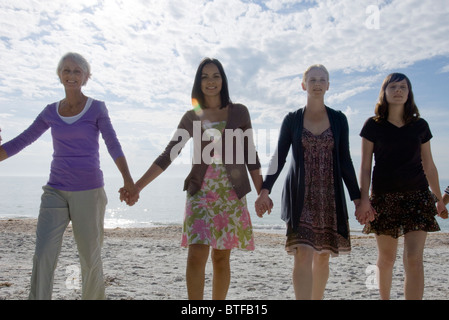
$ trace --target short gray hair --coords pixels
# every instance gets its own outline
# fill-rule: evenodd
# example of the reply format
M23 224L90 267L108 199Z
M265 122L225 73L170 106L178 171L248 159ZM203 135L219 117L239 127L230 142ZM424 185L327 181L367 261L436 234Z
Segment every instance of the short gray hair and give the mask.
M57 69L57 74L59 78L62 70L63 64L66 59L72 59L83 71L87 76L86 79L82 85L84 86L87 82L87 81L91 76L91 69L90 65L86 59L81 55L77 53L72 52L68 52L61 58L58 64Z

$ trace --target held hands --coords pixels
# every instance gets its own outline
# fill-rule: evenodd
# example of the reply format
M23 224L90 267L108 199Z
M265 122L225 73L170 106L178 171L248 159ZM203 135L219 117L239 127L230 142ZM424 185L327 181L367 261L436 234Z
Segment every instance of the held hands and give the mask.
M127 184L125 181L125 185L121 188L120 188L118 192L120 193L120 200L121 202L125 201L127 205L132 206L136 203L138 202L140 190L134 183L128 182Z
M362 225L363 225L374 220L377 214L375 210L371 205L369 201L363 201L359 199L358 200L354 200L354 203L356 207L356 210L355 215L358 222Z
M267 189L262 189L258 197L255 202L255 209L257 214L261 219L267 210L269 215L270 214L273 207L273 203L270 197L269 198L269 193Z

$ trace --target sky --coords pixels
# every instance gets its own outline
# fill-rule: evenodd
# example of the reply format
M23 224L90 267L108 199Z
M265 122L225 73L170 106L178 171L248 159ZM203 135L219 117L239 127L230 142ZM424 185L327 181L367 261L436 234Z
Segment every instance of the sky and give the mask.
M303 73L311 64L324 64L330 72L330 88L325 97L326 105L346 113L349 122L351 151L355 167L359 172L361 140L359 133L366 119L374 114L374 108L383 79L391 72L404 72L411 80L416 101L422 117L428 121L434 137L431 141L433 156L442 179L449 179L449 150L447 140L449 136L449 109L447 105L449 89L449 8L447 0L363 0L317 1L271 0L267 1L247 0L96 0L60 1L0 0L0 126L3 143L15 137L28 127L46 105L64 98L64 90L56 74L56 67L61 56L70 51L82 54L92 66L92 77L82 91L87 95L106 102L112 122L121 143L133 176L138 179L165 147L183 114L191 108L190 95L196 70L203 57L214 57L221 61L228 77L231 99L248 107L250 113L262 162L266 164L274 149L281 122L286 114L305 105L307 96L301 87ZM0 163L0 176L28 175L48 176L52 154L51 135L49 131L17 155ZM185 176L189 169L190 155L187 150L165 173ZM118 176L119 172L101 142L101 162L105 176Z

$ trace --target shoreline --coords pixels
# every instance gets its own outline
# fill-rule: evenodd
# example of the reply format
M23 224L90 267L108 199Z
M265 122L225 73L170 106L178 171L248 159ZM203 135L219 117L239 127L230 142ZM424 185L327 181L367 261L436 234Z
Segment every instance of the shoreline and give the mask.
M186 300L185 271L187 250L180 247L181 233L180 225L140 228L121 228L105 229L104 243L102 252L107 300ZM227 298L231 300L294 300L294 293L291 278L293 259L284 250L285 234L254 231L256 249L253 251L233 250L231 257L231 282ZM0 219L0 300L24 300L28 298L29 286L35 242L36 219ZM373 270L377 257L376 241L373 235L351 235L352 250L350 254L330 259L330 274L324 300L379 300L378 290L373 287ZM424 300L449 300L449 277L446 270L449 263L449 233L428 233L424 257L425 281ZM76 273L79 269L78 255L70 224L64 235L64 240L55 274L53 300L80 300L79 277ZM400 240L393 278L391 296L392 300L403 300L403 282L404 272L402 264L403 241ZM205 299L211 299L212 268L210 258L206 266Z

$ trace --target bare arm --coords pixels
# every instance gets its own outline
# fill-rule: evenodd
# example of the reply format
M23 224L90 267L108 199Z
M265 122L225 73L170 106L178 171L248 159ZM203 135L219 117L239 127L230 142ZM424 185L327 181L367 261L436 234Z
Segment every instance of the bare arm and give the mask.
M369 198L369 193L371 181L371 175L374 144L370 141L362 137L362 154L360 174L360 185L361 197L360 202L356 208L356 217L359 223L363 224L374 219L374 211L371 206Z
M2 139L0 134L0 162L8 158L8 156L6 152L2 146L1 147L1 143ZM1 128L0 131L1 133Z
M2 146L0 146L0 161L2 161L8 158L8 156L6 152Z
M449 202L449 186L448 186L445 191L443 195L443 201L446 206Z
M144 188L155 179L164 171L161 167L154 163L150 166L150 167L144 174L136 183L136 185L140 192L143 188Z
M1 147L1 143L2 139L0 134L0 161L1 161L5 160L8 156L6 152L2 146ZM1 133L1 128L0 131Z
M446 206L449 202L449 195L445 193L443 196L443 201Z
M421 151L421 155L423 167L425 173L431 190L438 200L437 207L438 215L444 219L448 218L448 213L444 203L439 184L439 178L437 169L433 160L431 150L430 141L422 144Z

